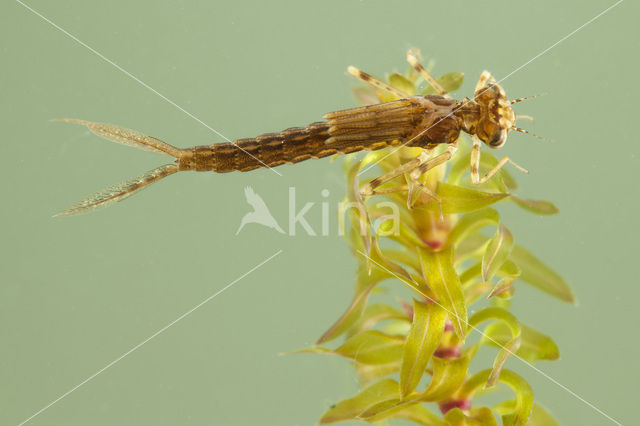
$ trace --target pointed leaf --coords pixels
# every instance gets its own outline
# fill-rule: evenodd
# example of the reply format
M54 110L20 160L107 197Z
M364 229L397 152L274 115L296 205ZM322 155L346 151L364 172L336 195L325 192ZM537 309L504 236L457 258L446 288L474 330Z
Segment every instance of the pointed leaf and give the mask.
M486 208L462 215L450 233L448 239L449 244L455 246L466 237L486 226L499 225L500 218L498 212L491 208Z
M534 403L532 412L526 424L528 426L561 426L555 419L545 408L538 404Z
M510 276L500 279L487 296L488 299L496 296L503 297L511 297L514 291L513 286L514 281L517 279L517 276Z
M510 195L507 193L490 193L448 184L443 182L439 182L436 192L440 198L441 204L431 196L425 203L415 208L429 210L439 214L441 206L443 214L464 213L481 209L497 202Z
M335 354L335 352L331 349L318 346L312 346L308 347L292 351L292 353L301 353L322 354ZM283 353L281 354L287 354L287 352Z
M478 407L472 409L468 415L458 408L455 408L447 412L444 418L449 426L497 426L497 422L491 410L487 407Z
M452 263L452 250L451 248L435 253L425 249L418 248L422 269L422 273L431 289L434 291L438 299L437 303L447 312L449 319L454 326L455 333L459 338L463 338L466 333L467 319L467 313L461 283Z
M513 248L513 237L510 231L504 225L500 225L496 233L489 243L482 261L482 266L483 280L486 281L490 280L508 258Z
M352 231L352 245L355 249L361 245L364 251L368 255L371 249L371 239L370 220L366 208L360 194L359 173L363 165L363 161L355 161L351 166L347 174L347 204L343 205L342 208L353 207L348 209L348 213ZM340 214L339 220L340 220L339 228L344 232L343 214Z
M480 281L464 287L465 301L468 307L474 303L478 300L484 295L492 289L492 283Z
M346 341L342 346L335 350L336 354L352 359L354 361L365 364L385 364L393 362L400 361L404 343L404 338L388 336L378 331L371 330L359 334Z
M455 259L456 265L458 265L465 260L470 259L481 259L486 247L490 238L484 234L478 233L472 233L458 243L455 252ZM478 269L481 273L481 263Z
M528 251L519 245L515 245L510 256L511 260L520 267L521 271L520 279L537 288L561 300L575 304L576 300L571 289L563 278Z
M328 410L320 419L320 423L324 424L347 420L356 419L363 413L379 404L391 401L399 400L399 386L397 382L391 379L385 379L370 386L354 397L340 402Z
M531 200L527 199L520 198L512 195L511 200L516 204L522 208L533 213L541 215L552 215L558 213L559 209L552 203L548 201Z
M470 284L472 281L481 277L482 266L481 262L476 262L470 266L459 275L461 282L463 286Z
M403 397L408 395L417 387L434 352L438 346L442 337L447 316L447 312L440 307L433 303L423 303L414 299L414 312L412 326L405 343L402 359L402 366L400 376L400 386Z
M438 83L448 92L451 93L459 89L463 82L464 78L464 74L461 72L450 72L443 75L437 79ZM421 94L426 95L438 95L438 92L430 85L421 90Z
M356 289L354 297L351 303L347 309L342 315L318 340L315 344L320 344L334 339L346 332L349 328L353 326L360 317L366 305L369 296L374 287L387 276L384 272L378 269L369 275L367 271L363 270L359 272L356 282Z
M531 363L541 360L558 360L560 356L558 347L553 340L549 337L532 328L522 324L521 327L521 342L520 347L516 353L518 356ZM493 323L488 326L484 332L490 339L486 341L493 346L504 345L512 338L511 330L504 323Z
M392 73L389 77L389 84L393 87L411 96L415 95L416 91L415 85L405 77L398 73Z
M354 363L354 367L358 375L358 381L361 386L366 386L378 379L400 371L401 362L399 360L386 364L368 364Z
M492 343L501 348L494 361L493 368L485 386L488 388L493 386L498 379L501 370L508 356L516 353L520 345L521 337L521 328L520 324L515 316L504 309L496 307L490 307L482 310L473 315L469 320L469 325L476 329L480 323L490 320L497 320L507 325L511 332L511 338L503 344L496 341ZM483 331L483 340L490 340L492 337Z
M423 426L449 426L440 417L434 414L421 404L416 404L405 407L394 414L392 418L405 418Z
M434 357L432 360L434 369L432 381L427 390L423 394L413 392L407 397L401 400L392 400L388 401L383 405L377 405L374 410L369 410L360 416L370 422L376 422L391 417L395 417L396 413L401 412L408 407L414 406L421 402L427 402L438 401L453 394L460 386L463 383L468 371L469 357L464 357L453 359L441 359Z
M500 376L500 381L510 386L514 391L516 395L516 407L513 412L502 416L503 424L505 426L525 426L533 409L533 391L529 384L520 376L509 370L503 370Z
M373 329L376 325L382 321L393 319L399 320L408 321L407 314L387 304L373 304L366 307L366 308L356 324L353 325L349 331L348 335L349 337L367 330Z
M445 359L434 357L432 358L433 372L432 379L426 391L417 398L422 401L439 401L449 397L461 386L467 376L470 359L467 355L459 358Z
M533 400L533 391L527 382L520 376L510 370L503 369L500 374L499 381L504 383L510 386L516 395L516 401L512 408L510 408L508 412L504 412L503 418L503 425L524 426L532 410ZM475 392L483 388L491 373L491 370L483 370L470 377L457 393L458 397L466 399L472 399Z

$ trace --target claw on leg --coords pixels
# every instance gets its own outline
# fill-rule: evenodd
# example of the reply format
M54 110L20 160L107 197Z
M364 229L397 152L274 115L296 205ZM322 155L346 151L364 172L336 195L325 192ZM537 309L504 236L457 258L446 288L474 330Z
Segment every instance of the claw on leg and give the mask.
M427 186L423 184L417 179L410 176L409 195L407 201L407 206L409 209L413 208L413 194L418 191L424 192L427 196L434 200L438 203L439 209L440 220L444 221L442 198L435 192L433 191Z
M481 141L476 136L472 136L473 144L471 155L471 180L473 184L481 184L486 182L492 177L507 163L511 164L520 171L526 174L530 172L516 163L507 156L503 157L496 166L489 170L484 176L480 177L479 171L480 161L480 155Z

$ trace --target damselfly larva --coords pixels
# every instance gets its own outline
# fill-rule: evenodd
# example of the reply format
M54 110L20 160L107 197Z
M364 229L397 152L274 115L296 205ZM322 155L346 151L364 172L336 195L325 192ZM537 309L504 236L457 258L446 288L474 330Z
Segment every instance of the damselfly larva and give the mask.
M271 133L232 142L180 149L138 132L107 124L73 119L58 120L86 125L94 133L108 140L174 157L175 163L164 165L134 178L91 195L58 214L69 215L87 212L127 198L137 191L162 178L180 171L244 172L263 167L273 167L331 155L402 146L424 148L420 155L397 168L373 180L361 189L363 196L374 195L376 187L406 172L414 180L430 169L449 160L455 154L461 130L470 135L473 142L470 171L472 183L478 184L486 181L508 162L523 172L528 172L505 156L481 178L479 173L480 149L483 142L492 149L504 146L510 130L524 131L514 126L516 118L511 105L521 99L509 101L503 89L487 71L483 72L476 86L473 99L454 100L419 63L417 51L409 50L407 60L441 95L410 96L353 67L348 68L349 73L380 90L388 92L399 100L332 112L325 115L326 121L315 122L305 127L290 128L278 133ZM441 144L447 144L447 150L436 156L431 155L434 149Z

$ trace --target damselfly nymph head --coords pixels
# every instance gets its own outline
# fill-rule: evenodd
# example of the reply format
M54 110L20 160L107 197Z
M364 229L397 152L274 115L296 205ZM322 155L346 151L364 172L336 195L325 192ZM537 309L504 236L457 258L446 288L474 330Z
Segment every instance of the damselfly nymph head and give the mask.
M507 98L504 90L499 84L494 81L490 81L477 89L473 100L480 106L480 114L475 129L475 134L489 147L495 149L502 147L505 143L507 139L508 133L514 126L516 118L510 102Z

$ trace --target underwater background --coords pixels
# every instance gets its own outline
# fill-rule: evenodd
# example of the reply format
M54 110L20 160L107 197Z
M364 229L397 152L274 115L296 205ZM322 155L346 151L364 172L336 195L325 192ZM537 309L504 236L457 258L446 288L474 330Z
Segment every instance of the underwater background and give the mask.
M233 140L319 121L325 113L357 105L349 91L360 84L345 71L350 64L376 75L406 70L405 51L419 47L425 63L434 60L433 74L464 71L466 80L454 97L471 96L477 77L488 68L512 98L545 93L550 95L516 105L516 112L536 118L519 124L552 142L513 132L497 155L508 155L531 173L518 178L520 195L553 201L561 211L556 216L534 216L507 205L500 212L517 239L569 281L579 302L575 308L517 283L513 311L525 322L552 336L560 347L561 361L536 365L548 375L624 425L635 419L640 350L637 334L640 145L636 128L638 104L638 4L626 0L549 50L544 51L612 5L614 1L466 2L301 1L239 2L98 2L33 0L25 3L52 23L17 2L3 2L0 32L1 213L0 224L0 424L19 424L78 385L82 385L30 420L29 424L56 425L166 424L273 425L313 425L330 405L355 393L358 385L349 363L336 357L279 354L308 346L342 313L352 296L356 262L338 231L336 206L345 193L342 160L314 160L270 170L224 174L180 172L125 201L88 215L51 218L57 212L90 193L167 162L166 158L100 140L82 127L49 120L68 117L111 123L149 134L181 148L225 141L207 126ZM506 363L532 383L537 400L565 424L612 424L592 408L515 358ZM286 233L249 223L236 235L242 217L251 210L244 196L248 185L261 196ZM311 202L306 219L317 235L311 237L299 223L294 236L289 233L290 187L295 187L295 213ZM322 235L323 203L329 207L329 235ZM233 282L230 287L181 319L186 313ZM92 51L52 25L54 23L96 51Z

